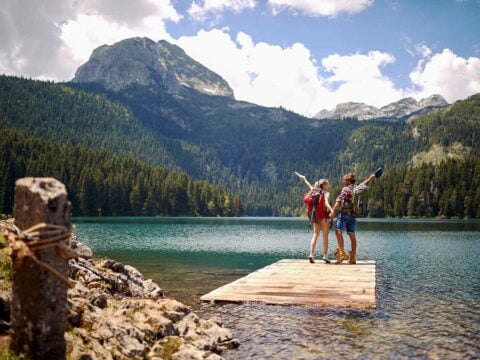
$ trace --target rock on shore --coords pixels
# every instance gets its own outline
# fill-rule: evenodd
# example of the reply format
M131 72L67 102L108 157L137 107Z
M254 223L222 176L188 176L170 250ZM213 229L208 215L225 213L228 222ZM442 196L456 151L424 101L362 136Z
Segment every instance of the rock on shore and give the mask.
M236 348L239 344L228 329L224 328L219 321L201 319L183 304L173 299L165 298L161 288L150 279L144 279L143 275L135 268L109 259L95 259L91 250L74 236L70 246L80 254L80 258L69 261L70 278L75 281L75 285L68 292L69 317L68 315L69 328L65 335L67 342L67 351L70 357L77 359L220 359L222 350ZM4 300L8 302L8 296L4 296Z

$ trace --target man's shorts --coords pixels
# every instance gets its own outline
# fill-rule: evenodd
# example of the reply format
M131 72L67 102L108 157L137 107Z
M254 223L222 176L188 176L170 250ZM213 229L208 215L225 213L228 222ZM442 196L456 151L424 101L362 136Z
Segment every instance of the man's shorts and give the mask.
M351 233L355 233L355 227L356 219L354 215L348 214L340 214L337 219L336 225L336 229L341 231L344 232Z

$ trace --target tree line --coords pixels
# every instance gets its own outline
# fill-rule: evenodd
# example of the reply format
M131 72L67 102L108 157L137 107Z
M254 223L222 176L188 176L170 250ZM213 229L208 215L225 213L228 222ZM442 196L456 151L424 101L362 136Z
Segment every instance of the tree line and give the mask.
M0 213L12 214L14 195L14 184L16 179L27 176L52 176L63 182L67 187L73 206L73 215L106 216L140 215L153 216L157 215L218 216L243 216L243 205L239 195L230 193L221 186L214 185L204 180L194 180L183 172L169 170L164 167L149 165L130 157L116 157L104 150L95 150L76 145L65 144L61 145L50 141L30 136L16 130L0 127L0 173L4 175L0 180Z
M423 164L419 166L397 167L390 170L380 179L373 184L368 192L368 212L370 217L418 217L451 218L480 218L480 156L469 156L462 160L456 159L450 159L443 161L438 165L428 164Z
M194 179L202 179L241 196L245 214L256 216L297 216L303 213L302 195L305 189L299 184L294 171L305 173L312 180L328 177L332 184L339 184L341 175L352 170L361 178L380 166L384 166L386 170L408 168L416 154L425 153L435 145L448 152L459 144L464 156L480 156L478 138L480 134L480 93L410 122L361 121L355 119L329 120L308 119L282 109L268 108L240 102L227 98L200 94L191 89L180 97L139 86L119 92L104 91L97 85L57 84L5 76L0 76L0 127L15 129L29 135L71 146L83 146L100 152L104 150L115 156L135 158L150 166L164 166L175 172L183 171ZM141 214L151 185L135 180L132 205L122 207L121 213ZM84 174L85 184L101 178L92 167L91 174ZM115 211L111 205L98 206L90 204L86 208L102 209L102 213ZM158 214L167 214L163 205L155 207ZM141 210L135 197L141 197ZM393 216L391 211L386 211L384 216Z

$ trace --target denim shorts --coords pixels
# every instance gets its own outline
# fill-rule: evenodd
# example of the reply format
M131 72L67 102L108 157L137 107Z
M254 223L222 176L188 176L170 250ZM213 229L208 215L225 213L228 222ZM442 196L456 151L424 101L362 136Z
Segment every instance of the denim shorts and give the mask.
M340 214L337 219L336 225L336 229L341 231L344 232L351 233L355 233L355 227L356 219L354 215L348 214Z

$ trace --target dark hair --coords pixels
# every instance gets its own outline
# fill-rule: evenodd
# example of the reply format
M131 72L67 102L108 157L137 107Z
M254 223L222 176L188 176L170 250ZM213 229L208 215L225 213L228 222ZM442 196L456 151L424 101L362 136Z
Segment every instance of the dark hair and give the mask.
M355 179L355 175L352 173L348 173L343 176L343 181L345 181L349 183L350 184L355 184L356 180Z

